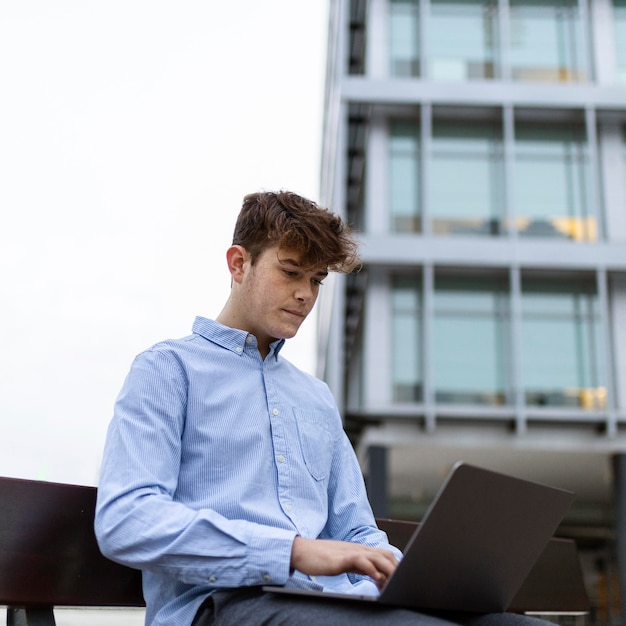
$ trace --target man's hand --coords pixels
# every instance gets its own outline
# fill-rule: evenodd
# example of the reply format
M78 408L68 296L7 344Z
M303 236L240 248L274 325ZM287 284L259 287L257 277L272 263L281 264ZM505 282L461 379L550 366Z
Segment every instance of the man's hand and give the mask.
M291 557L291 567L311 576L320 575L336 575L344 573L351 573L370 576L376 583L380 589L399 563L391 552L383 549L369 547L356 543L341 541L313 539L306 539L299 536L293 541Z

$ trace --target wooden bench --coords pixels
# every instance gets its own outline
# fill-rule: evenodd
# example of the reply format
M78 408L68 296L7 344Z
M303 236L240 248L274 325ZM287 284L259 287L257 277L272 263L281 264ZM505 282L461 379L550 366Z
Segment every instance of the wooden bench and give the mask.
M98 548L93 530L96 495L95 487L73 485L0 477L0 605L7 606L7 626L55 626L54 607L144 607L140 571L119 565L103 557ZM512 609L521 612L583 612L587 610L587 600L575 547L572 541L555 539L550 542L513 604ZM401 548L405 546L415 527L414 523L379 519L378 525L388 533L391 543Z

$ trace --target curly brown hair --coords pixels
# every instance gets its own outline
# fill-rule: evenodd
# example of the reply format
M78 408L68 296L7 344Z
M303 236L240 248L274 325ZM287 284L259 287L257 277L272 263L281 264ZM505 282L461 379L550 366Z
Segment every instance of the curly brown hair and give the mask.
M240 245L248 251L253 265L264 250L268 247L276 245L280 248L297 250L300 254L300 262L304 268L324 267L331 271L343 273L349 273L359 268L358 242L354 238L353 232L338 215L295 193L287 191L259 192L246 195L236 223L233 238L233 245Z

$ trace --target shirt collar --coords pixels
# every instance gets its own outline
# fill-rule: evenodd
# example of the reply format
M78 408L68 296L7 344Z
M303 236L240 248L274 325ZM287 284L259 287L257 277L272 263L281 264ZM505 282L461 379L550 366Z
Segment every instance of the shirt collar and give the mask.
M247 341L248 337L253 338L256 349L256 337L246 331L226 326L213 320L197 316L192 327L193 332L216 344L237 354L243 354ZM280 351L285 342L285 338L275 341L270 344L270 353L277 359Z

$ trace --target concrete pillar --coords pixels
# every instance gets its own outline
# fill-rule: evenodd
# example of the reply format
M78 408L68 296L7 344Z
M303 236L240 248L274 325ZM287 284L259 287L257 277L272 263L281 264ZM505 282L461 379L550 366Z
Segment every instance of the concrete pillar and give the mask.
M617 566L619 578L620 600L620 607L621 617L620 622L621 626L626 626L626 454L615 454L613 458L614 494L615 528L615 545Z
M373 510L375 517L384 518L389 517L388 478L387 456L388 452L387 448L383 446L371 446L368 450L368 469L367 488L369 500Z

